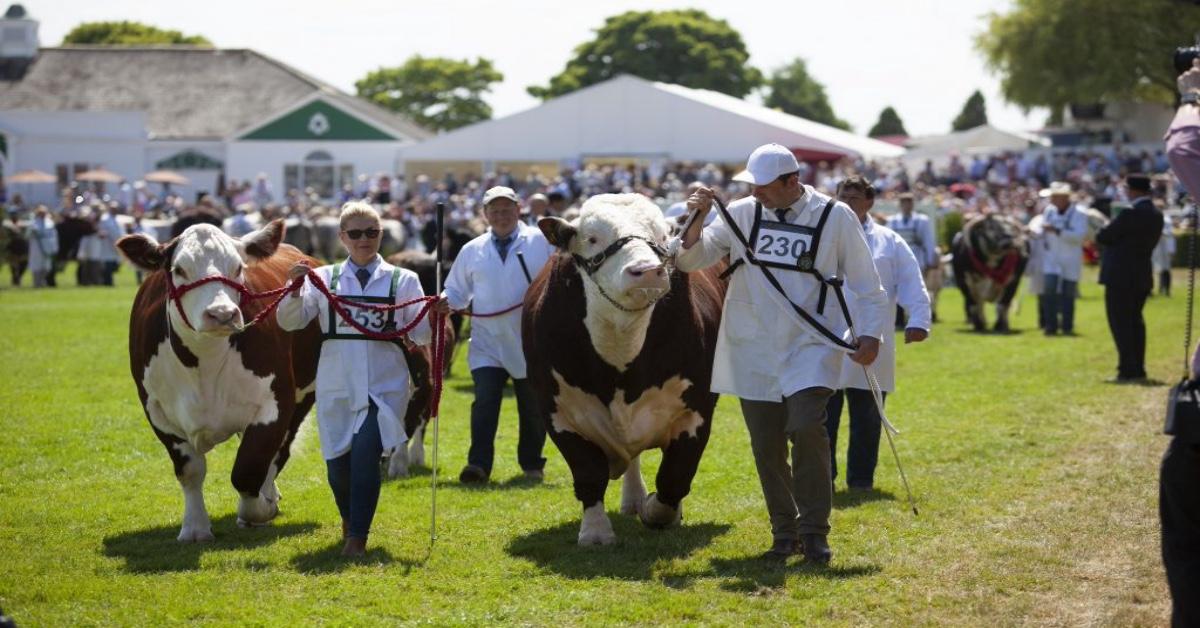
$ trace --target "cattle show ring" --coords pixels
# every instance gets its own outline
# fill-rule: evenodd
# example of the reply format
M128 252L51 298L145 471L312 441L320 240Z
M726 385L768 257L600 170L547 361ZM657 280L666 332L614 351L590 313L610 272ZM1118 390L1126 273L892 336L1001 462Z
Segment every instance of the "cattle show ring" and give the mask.
M966 0L937 3L632 3L331 3L107 3L25 0L0 13L0 604L0 628L39 626L1200 626L1200 356L1193 325L1200 224L1200 76L1200 0Z

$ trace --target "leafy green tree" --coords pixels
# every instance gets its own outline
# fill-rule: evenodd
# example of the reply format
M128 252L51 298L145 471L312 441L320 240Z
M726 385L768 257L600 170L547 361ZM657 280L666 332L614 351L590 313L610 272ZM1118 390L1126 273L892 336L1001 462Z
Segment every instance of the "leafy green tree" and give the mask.
M381 68L371 72L355 83L358 96L404 115L424 127L437 130L449 130L492 118L492 109L482 98L482 94L490 91L493 84L503 80L503 74L496 70L490 60L478 57L474 63L470 61L415 55L399 67Z
M179 31L162 29L142 23L129 21L102 21L82 23L73 28L63 39L63 45L80 44L105 45L145 45L162 44L191 45L212 47L212 43L207 38L197 35L184 35Z
M1176 0L1015 0L1011 12L989 14L986 29L976 37L976 47L982 52L989 67L1001 76L1001 93L1006 100L1026 108L1045 106L1055 109L1074 103L1095 103L1122 99L1170 103L1175 95L1175 75L1170 57L1175 47L1191 44L1200 21L1200 7Z
M869 137L891 136L894 135L907 136L908 134L904 126L902 121L893 107L889 106L882 110L878 120L868 133Z
M797 58L788 64L774 71L768 81L768 92L764 102L766 106L781 110L787 113L846 130L850 130L851 126L845 121L838 118L834 113L822 84L817 81L809 74L804 59Z
M956 117L952 123L952 131L961 131L966 130L987 124L986 104L983 96L979 90L975 90L966 101L961 112Z
M630 74L646 79L717 91L741 98L762 84L762 73L748 64L749 54L740 34L723 20L715 19L698 10L671 10L667 11L632 11L608 18L592 40L579 45L563 70L552 78L547 86L530 86L526 90L535 97L549 99L610 79L621 74Z

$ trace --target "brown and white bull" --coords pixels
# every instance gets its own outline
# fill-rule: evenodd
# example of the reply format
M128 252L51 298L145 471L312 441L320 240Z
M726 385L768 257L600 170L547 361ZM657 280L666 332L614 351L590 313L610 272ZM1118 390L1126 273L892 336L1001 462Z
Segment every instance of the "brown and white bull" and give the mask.
M714 271L690 274L672 273L663 264L670 227L655 204L638 194L592 196L575 222L549 217L538 222L550 242L564 251L551 260L531 285L525 297L522 332L528 371L548 433L572 471L575 496L584 505L578 544L610 544L617 538L603 506L609 480L624 476L620 512L638 515L645 525L662 528L681 522L682 501L688 494L709 434L717 395L710 392L711 371L724 290ZM664 454L656 479L656 493L647 494L638 459L646 449L660 448Z
M313 404L320 333L316 322L293 334L279 329L273 315L243 331L243 324L266 304L262 301L242 307L238 290L217 281L191 289L175 301L168 298L170 283L179 286L217 275L241 284L254 293L284 286L287 269L300 260L311 260L289 245L279 245L284 232L281 220L236 240L216 227L202 223L188 228L178 238L161 245L141 235L125 236L116 245L133 264L150 273L138 291L131 311L129 345L131 370L144 411L154 431L170 455L184 498L184 515L178 541L207 541L213 538L202 486L207 472L205 454L237 433L242 436L230 477L241 497L237 512L239 525L264 525L277 516L280 494L274 482L288 459L291 444L302 421Z

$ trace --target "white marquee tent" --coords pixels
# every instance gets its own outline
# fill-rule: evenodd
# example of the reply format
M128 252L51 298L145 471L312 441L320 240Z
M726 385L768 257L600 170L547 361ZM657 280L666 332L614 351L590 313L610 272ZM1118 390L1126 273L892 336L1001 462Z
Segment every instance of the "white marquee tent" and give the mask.
M846 154L873 157L898 157L904 153L902 148L768 108L716 92L651 81L628 75L623 75L549 101L537 107L495 120L485 121L431 138L404 150L402 156L410 175L422 170L422 164L474 163L487 170L508 163L575 165L590 159L639 159L647 162L688 161L735 164L742 162L757 145L775 141L793 149L803 159L826 159Z

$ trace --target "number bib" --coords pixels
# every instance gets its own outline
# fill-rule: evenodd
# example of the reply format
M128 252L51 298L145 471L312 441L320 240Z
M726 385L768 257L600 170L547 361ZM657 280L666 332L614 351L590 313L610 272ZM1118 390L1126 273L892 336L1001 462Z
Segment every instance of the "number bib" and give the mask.
M380 311L357 307L348 303L345 308L355 322L374 333L389 332L396 329L395 311ZM327 332L323 335L323 339L378 340L367 336L342 318L333 308L329 307ZM358 303L377 305L394 305L400 270L396 268L393 272L392 280L388 296L357 296L341 295L344 299ZM341 264L334 266L330 286L331 290L336 294L341 272ZM396 342L391 340L386 342Z
M764 265L789 270L810 271L814 266L813 239L817 229L810 227L781 222L762 220L755 225L753 232L754 257L757 262Z

